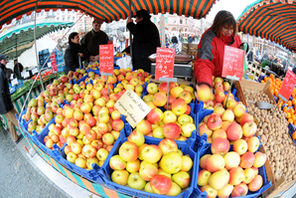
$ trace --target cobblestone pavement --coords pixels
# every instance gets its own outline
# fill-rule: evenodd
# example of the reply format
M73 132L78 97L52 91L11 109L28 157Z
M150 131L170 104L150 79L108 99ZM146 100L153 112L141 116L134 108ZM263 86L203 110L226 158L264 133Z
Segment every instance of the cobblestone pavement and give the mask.
M9 132L2 130L0 132L0 194L0 198L52 198L62 198L67 197L55 184L50 181L35 167L30 164L30 160L26 159L25 154L20 151L24 146L19 144L26 142L23 139L18 145L14 143ZM22 146L22 148L19 147Z

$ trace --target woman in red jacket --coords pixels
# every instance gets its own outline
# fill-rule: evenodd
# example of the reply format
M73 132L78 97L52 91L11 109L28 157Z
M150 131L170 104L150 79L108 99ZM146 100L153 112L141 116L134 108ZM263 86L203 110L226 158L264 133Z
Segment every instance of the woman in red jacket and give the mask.
M225 45L227 45L238 48L240 47L241 43L240 37L236 34L237 28L236 22L232 14L227 11L223 10L218 12L215 18L212 26L207 30L203 34L198 47L197 59L194 65L194 72L198 85L205 84L212 88L213 85L212 80L212 76L222 76L222 70L224 54L224 49Z

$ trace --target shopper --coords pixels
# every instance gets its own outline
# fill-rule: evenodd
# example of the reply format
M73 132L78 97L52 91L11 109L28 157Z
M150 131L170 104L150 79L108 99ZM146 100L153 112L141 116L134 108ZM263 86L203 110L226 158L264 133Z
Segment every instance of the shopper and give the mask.
M161 46L160 45L160 39L159 32L155 24L151 22L150 17L151 19L151 17L147 10L142 9L136 12L136 20L135 18L136 25L133 21L133 19L129 18L127 20L127 27L133 36L132 47L132 58L133 68L134 70L138 69L142 69L146 71L147 72L151 73L151 62L148 57L152 54L156 52L156 48Z
M98 19L94 19L94 20L92 24L93 29L84 36L81 40L81 44L83 51L84 56L85 54L85 59L89 62L98 61L99 59L99 45L106 44L108 43L109 39L106 33L101 30L102 21Z
M68 43L69 45L67 48L65 52L64 58L65 62L65 70L64 68L65 73L68 73L70 71L75 71L80 66L81 62L81 60L84 56L82 52L82 48L80 44L80 38L78 33L77 32L73 32L69 35L68 39Z
M5 116L7 120L9 129L12 135L13 140L17 143L20 138L17 134L16 130L15 130L14 126L19 126L15 116L17 113L12 103L9 90L8 80L5 73L7 61L7 56L3 54L0 54L0 92L1 90L0 97L0 113Z
M180 52L178 38L175 36L173 36L171 40L171 43L170 48L176 49L175 50L175 54L181 53Z
M209 29L204 32L198 46L198 51L196 60L194 66L194 72L197 82L197 88L198 90L198 85L205 84L212 88L213 85L212 80L212 76L221 76L224 56L224 48L226 45L238 48L240 47L241 43L240 37L236 33L237 28L235 19L231 13L227 11L223 10L219 11L215 17L213 24Z
M17 61L19 60L15 59L14 62L14 73L18 79L22 79L21 72L22 72L24 68L22 64Z

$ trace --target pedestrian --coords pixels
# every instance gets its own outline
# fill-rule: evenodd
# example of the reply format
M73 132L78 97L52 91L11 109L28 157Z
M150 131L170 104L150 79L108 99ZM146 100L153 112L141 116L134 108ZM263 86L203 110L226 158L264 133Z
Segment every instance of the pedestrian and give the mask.
M147 10L142 9L136 12L136 20L135 18L136 25L133 21L133 19L129 18L127 20L127 27L133 36L132 47L132 60L133 68L134 70L141 69L142 69L147 72L151 73L151 62L148 57L152 54L156 52L156 48L161 46L160 45L160 39L159 32L156 26L150 19L151 17Z
M22 64L17 61L19 60L15 59L14 62L14 73L18 79L22 79L21 72L22 72L24 68Z
M103 21L99 19L94 19L92 25L93 29L84 36L81 40L81 44L84 56L87 61L90 62L98 61L99 59L99 45L108 44L109 39L107 35L104 31L100 30L102 25Z
M64 57L65 63L65 67L64 71L66 74L70 71L74 71L79 67L81 63L81 58L82 60L84 56L82 52L82 48L80 44L80 38L78 33L77 32L73 32L69 35L68 40L68 44L69 44L65 52Z
M237 29L237 25L235 19L231 13L227 11L223 10L219 11L215 17L213 24L209 29L204 32L198 46L198 51L196 60L194 64L194 72L198 85L205 84L211 88L213 85L212 76L222 76L222 71L224 55L224 49L226 45L238 48L241 46L241 42L240 38L236 33Z
M11 100L8 82L8 80L5 73L6 67L8 57L4 54L0 54L0 92L1 90L0 97L0 113L5 116L7 120L9 129L12 135L12 137L15 142L19 142L17 141L20 140L20 136L18 136L14 126L19 127L15 114L18 114L14 108L14 107Z

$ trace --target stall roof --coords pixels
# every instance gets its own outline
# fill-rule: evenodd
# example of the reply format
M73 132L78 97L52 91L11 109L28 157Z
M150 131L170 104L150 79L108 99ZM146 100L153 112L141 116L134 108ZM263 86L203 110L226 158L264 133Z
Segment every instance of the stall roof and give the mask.
M296 52L296 0L259 0L247 7L238 19L238 30L248 34L258 36L274 42L280 44L290 50Z
M13 18L20 19L23 14L31 14L31 12L35 10L35 5L38 13L43 9L47 11L51 9L55 10L60 9L71 9L77 11L79 10L90 16L101 19L106 22L110 22L114 20L125 19L129 16L129 0L82 0L62 0L58 1L52 0L43 0L39 1L31 0L2 0L0 4L0 30L4 23L9 24ZM133 16L137 10L144 9L149 10L149 12L154 14L163 13L175 13L179 15L190 16L197 19L204 17L209 11L212 6L217 0L132 0L132 4Z
M0 53L5 54L6 54L11 58L15 57L16 53L16 46L18 51L18 55L19 55L24 51L29 48L33 45L34 37L34 22L31 22L24 24L13 27L5 31L0 34ZM54 31L63 29L64 28L71 27L73 24L73 22L66 22L47 20L41 20L36 23L36 39L40 38L46 34L50 33Z

